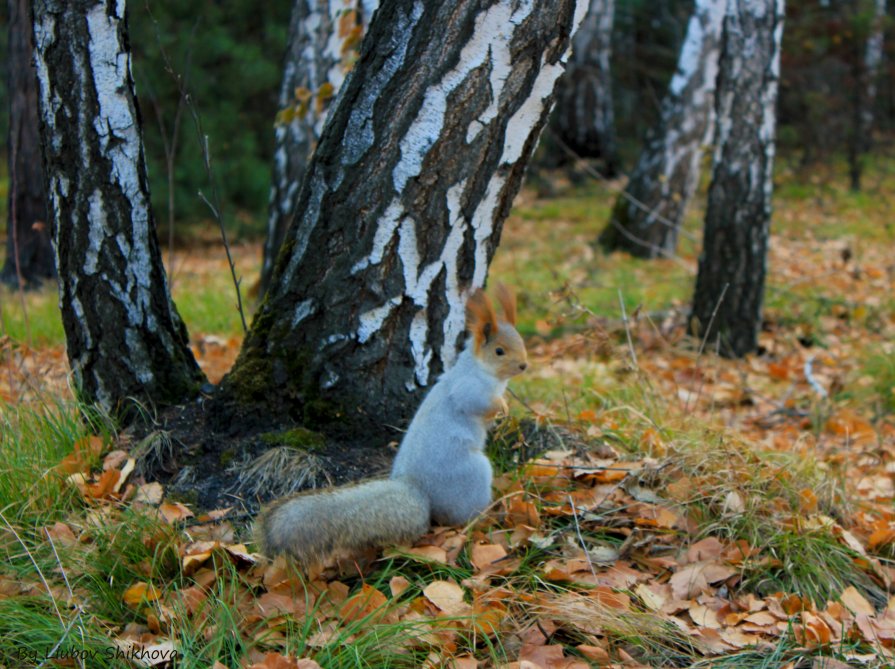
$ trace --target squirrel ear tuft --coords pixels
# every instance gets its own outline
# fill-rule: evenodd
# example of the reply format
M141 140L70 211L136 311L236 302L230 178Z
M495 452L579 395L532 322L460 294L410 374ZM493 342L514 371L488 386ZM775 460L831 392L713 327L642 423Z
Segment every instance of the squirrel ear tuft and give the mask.
M509 324L515 326L516 322L517 306L516 297L512 290L502 283L498 283L496 289L496 296L498 301L501 305L504 313L505 319Z
M480 287L470 297L467 303L467 328L473 336L476 352L497 330L497 320L491 301Z

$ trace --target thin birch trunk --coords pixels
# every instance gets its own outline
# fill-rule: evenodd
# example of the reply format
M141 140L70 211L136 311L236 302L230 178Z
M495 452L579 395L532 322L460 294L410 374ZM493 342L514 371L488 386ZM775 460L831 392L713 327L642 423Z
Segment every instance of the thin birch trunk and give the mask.
M187 333L170 298L151 211L141 131L141 121L134 90L123 0L34 0L34 30L42 133L51 216L54 224L62 317L75 385L81 398L126 417L133 401L148 405L176 403L195 394L203 378L189 347Z
M573 40L573 49L567 69L558 87L556 108L551 126L570 149L581 157L602 159L604 172L611 176L617 172L617 154L611 73L612 41L615 7L615 0L590 0L588 12Z
M0 274L0 280L15 285L30 285L55 276L51 229L48 220L39 132L37 80L33 62L33 41L31 27L31 4L29 0L9 0L9 33L8 90L10 104L9 140L7 145L9 176L7 253L4 266Z
M784 13L784 0L729 0L724 26L716 107L718 119L716 148L705 222L703 249L699 263L691 322L695 322L697 335L711 343L718 342L721 353L728 356L742 356L756 349L761 324L773 186L776 110Z

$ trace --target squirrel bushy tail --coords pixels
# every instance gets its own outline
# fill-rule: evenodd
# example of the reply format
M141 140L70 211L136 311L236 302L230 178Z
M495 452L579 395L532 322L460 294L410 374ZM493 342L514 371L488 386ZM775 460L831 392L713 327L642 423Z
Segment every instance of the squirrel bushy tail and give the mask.
M255 530L256 540L266 555L288 553L304 566L316 564L334 555L356 553L372 546L410 543L428 531L430 518L430 505L428 497L414 485L402 479L368 481L360 484L320 491L316 490L279 500L265 510L257 521Z

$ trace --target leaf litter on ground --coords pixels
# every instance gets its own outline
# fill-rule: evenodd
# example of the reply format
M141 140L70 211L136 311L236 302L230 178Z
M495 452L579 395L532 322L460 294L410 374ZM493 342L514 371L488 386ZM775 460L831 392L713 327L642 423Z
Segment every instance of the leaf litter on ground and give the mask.
M535 365L517 392L524 405L514 408L546 426L561 424L578 438L497 477L498 499L487 514L469 528L435 528L415 544L373 556L376 560L303 575L281 557L271 561L252 553L239 524L224 511L204 513L179 500L167 500L162 485L141 480L121 443L89 437L78 439L47 475L60 477L78 496L67 514L30 529L32 538L3 539L9 553L56 549L62 553L46 587L36 576L4 568L0 576L0 601L26 597L48 598L90 610L90 596L78 585L69 594L61 576L81 570L100 547L103 531L144 517L142 559L127 568L129 581L115 584L122 612L95 616L119 648L178 649L208 659L206 666L281 667L349 666L341 654L360 647L390 666L553 668L671 666L740 657L780 658L780 667L799 667L805 658L835 656L850 666L885 667L895 663L895 510L895 422L892 409L895 375L885 376L895 337L893 266L884 248L854 239L824 240L788 233L772 237L767 322L761 336L762 354L738 362L717 358L686 337L685 309L678 304L660 313L632 310L630 324L573 309L594 254L577 254L552 277L556 289L522 294L544 307L528 338ZM62 347L35 348L4 338L0 390L5 403L36 402L46 396L70 397ZM193 335L193 351L212 381L224 375L239 349L238 333ZM498 254L494 271L510 283L535 230L534 221L507 227L506 255ZM216 643L226 632L237 636L226 652ZM800 219L784 205L780 218Z

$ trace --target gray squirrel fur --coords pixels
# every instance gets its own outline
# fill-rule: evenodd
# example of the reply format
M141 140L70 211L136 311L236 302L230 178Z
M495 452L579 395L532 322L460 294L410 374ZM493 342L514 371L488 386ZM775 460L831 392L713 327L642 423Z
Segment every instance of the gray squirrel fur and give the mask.
M372 546L411 543L427 531L431 520L444 525L463 525L481 513L491 502L492 467L484 452L488 422L505 404L502 398L508 379L527 368L525 345L515 328L515 298L502 286L497 295L504 309L505 321L498 321L488 298L479 290L468 300L468 328L472 335L454 365L440 377L420 405L400 445L389 479L370 481L323 491L312 491L279 500L264 510L256 523L255 535L262 552L270 556L286 552L304 566L319 564L331 558L352 555Z

